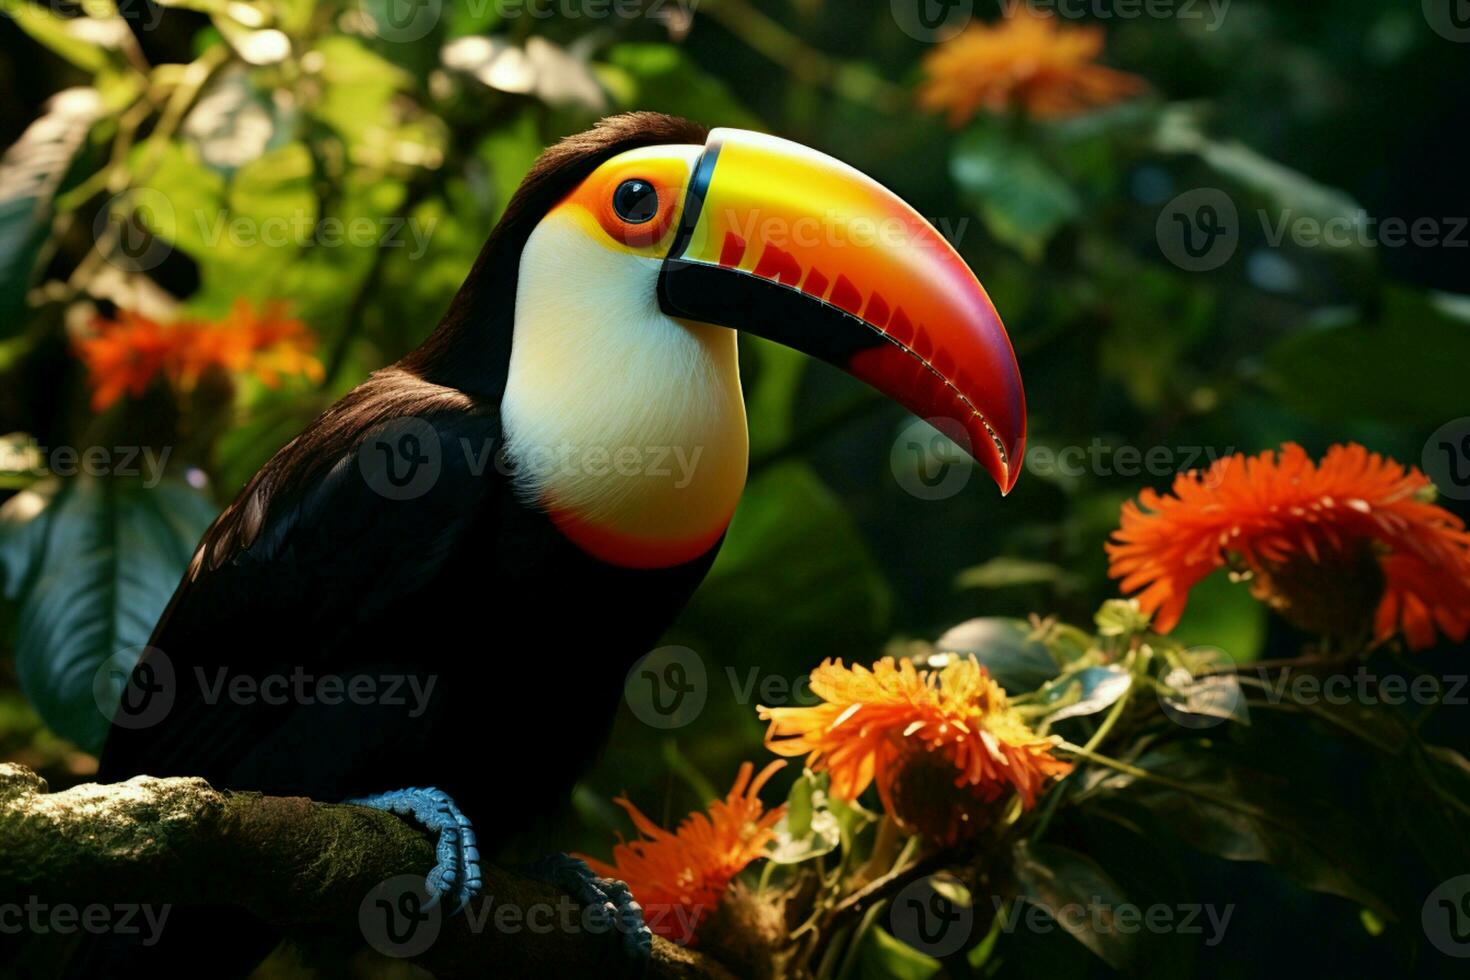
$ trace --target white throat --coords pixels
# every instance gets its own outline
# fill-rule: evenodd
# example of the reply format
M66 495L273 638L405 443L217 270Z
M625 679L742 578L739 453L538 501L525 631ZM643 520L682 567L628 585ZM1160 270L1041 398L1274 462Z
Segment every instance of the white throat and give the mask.
M606 248L572 214L554 210L530 235L520 261L513 342L502 411L508 455L515 465L517 490L549 512L567 537L597 557L622 565L653 567L677 564L705 553L723 533L743 489L748 459L748 441L734 330L672 319L660 310L655 292L660 260Z

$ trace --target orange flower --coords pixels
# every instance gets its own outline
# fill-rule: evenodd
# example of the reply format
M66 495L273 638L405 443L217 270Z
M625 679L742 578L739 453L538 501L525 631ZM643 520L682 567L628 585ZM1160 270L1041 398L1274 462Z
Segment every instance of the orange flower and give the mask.
M684 819L673 834L657 826L626 798L616 800L629 814L643 839L620 843L614 848L612 865L582 855L597 875L624 880L644 909L650 930L669 939L686 944L692 941L703 918L718 906L734 876L762 854L785 810L784 804L766 813L757 793L774 773L786 764L777 760L752 778L753 764L744 763L728 796L710 803L707 814L695 812Z
M1070 765L1051 755L1055 740L1036 735L1010 706L1004 691L973 657L955 658L939 670L917 670L911 661L884 657L870 670L827 660L811 673L811 687L824 703L809 707L758 708L761 718L770 722L765 744L783 756L807 755L808 766L829 771L831 793L851 801L875 781L885 809L901 823L946 843L978 828L976 803L989 803L1014 788L1027 808L1033 806L1046 779L1070 772Z
M189 318L165 324L125 310L117 320L95 319L93 336L76 340L77 353L88 369L93 390L93 410L104 411L125 394L139 397L161 376L181 392L191 390L205 373L215 368L235 373L251 373L273 387L286 375L302 375L319 382L323 375L322 365L311 353L315 340L302 322L286 317L282 303L268 303L258 315L246 300L238 299L225 319L217 323Z
M1123 507L1121 525L1108 546L1112 574L1126 593L1140 589L1139 606L1155 615L1154 627L1165 633L1177 624L1191 588L1234 556L1252 575L1256 594L1305 628L1350 638L1355 620L1368 627L1368 615L1377 607L1370 627L1379 640L1401 630L1412 649L1433 645L1436 629L1461 642L1470 630L1470 535L1459 518L1431 502L1433 486L1425 474L1353 444L1332 446L1318 465L1296 444L1286 444L1278 455L1269 450L1249 459L1239 454L1217 461L1207 470L1178 475L1170 496L1147 490Z
M1065 117L1114 103L1143 90L1143 79L1094 63L1103 48L1103 32L1097 27L1063 26L1056 17L1043 14L1022 3L1006 5L1008 16L994 26L975 26L936 48L923 62L927 81L919 88L918 99L923 108L946 113L951 126L959 127L980 111L1000 114L1016 107L1037 118Z
M77 353L88 368L93 389L92 407L98 411L106 409L125 394L140 397L157 376L163 373L176 347L176 341L167 327L147 317L123 310L118 321L96 321L97 336L76 341Z

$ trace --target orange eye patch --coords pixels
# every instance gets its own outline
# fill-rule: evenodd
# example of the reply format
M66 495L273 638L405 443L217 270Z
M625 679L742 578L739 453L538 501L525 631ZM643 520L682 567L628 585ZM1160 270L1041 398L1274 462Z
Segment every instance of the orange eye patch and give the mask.
M568 198L567 203L580 207L590 214L606 234L616 242L631 249L644 249L659 244L669 235L677 221L689 176L688 165L683 159L650 158L614 159L594 173ZM630 182L637 182L642 186L623 188ZM645 217L651 208L652 217Z

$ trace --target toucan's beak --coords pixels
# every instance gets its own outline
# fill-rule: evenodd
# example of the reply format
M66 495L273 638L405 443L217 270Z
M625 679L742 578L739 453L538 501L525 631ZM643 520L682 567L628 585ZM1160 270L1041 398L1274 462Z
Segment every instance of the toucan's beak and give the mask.
M924 218L880 184L835 159L787 140L739 130L717 129L711 133L691 179L677 234L660 274L660 303L668 315L744 329L832 363L870 384L917 415L938 422L950 437L963 431L969 451L1007 493L1018 476L1025 443L1025 402L1020 373L1008 336L985 291L955 250Z

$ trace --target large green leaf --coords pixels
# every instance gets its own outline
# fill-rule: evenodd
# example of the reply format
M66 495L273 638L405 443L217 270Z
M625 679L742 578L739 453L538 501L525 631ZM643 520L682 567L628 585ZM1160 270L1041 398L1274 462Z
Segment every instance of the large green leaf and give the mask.
M1015 875L1025 897L1050 914L1060 927L1115 969L1125 970L1136 956L1136 929L1116 928L1112 918L1126 905L1126 899L1106 872L1090 857L1057 845L1035 844L1023 839L1013 849Z
M771 664L773 649L808 668L825 656L853 657L880 647L888 631L892 597L886 581L842 505L805 464L791 463L772 467L751 481L745 492L715 566L680 623L697 631L707 647L724 647L723 654L734 662Z
M197 542L217 510L203 494L183 483L168 478L150 488L143 479L81 477L65 481L51 480L14 497L0 509L0 569L6 597L19 605L15 642L16 667L21 688L49 728L93 752L100 747L109 724L94 696L94 678L104 662L118 654L144 645L181 576Z
M1346 420L1384 421L1433 429L1445 421L1465 414L1464 367L1470 363L1470 319L1462 298L1427 294L1400 287L1388 287L1376 316L1308 329L1284 339L1268 352L1262 381L1289 406L1337 426Z
M1061 667L1044 644L1032 638L1032 627L1024 621L995 617L980 617L956 625L944 633L934 644L940 652L968 654L975 656L1005 690L1013 696L1037 689L1056 676Z
M34 264L49 227L52 200L102 106L97 93L88 87L64 90L49 101L47 111L24 131L19 140L0 159L0 336L11 332L19 324L17 314L24 306Z
M1351 899L1387 919L1396 918L1379 893L1377 871L1368 863L1376 851L1370 834L1349 815L1325 800L1312 798L1288 778L1235 762L1229 745L1193 741L1170 743L1135 760L1135 766L1174 782L1174 787L1114 772L1100 779L1096 785L1152 812L1166 829L1192 848L1227 860L1265 862L1308 889Z

